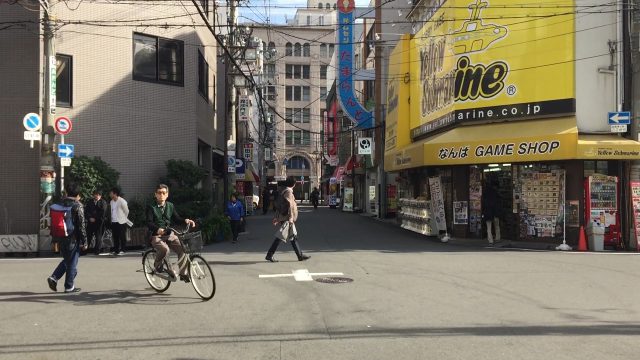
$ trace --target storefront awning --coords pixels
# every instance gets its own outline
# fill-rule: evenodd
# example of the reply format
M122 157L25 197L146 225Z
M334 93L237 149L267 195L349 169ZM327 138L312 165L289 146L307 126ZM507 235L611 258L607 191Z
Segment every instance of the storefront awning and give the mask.
M577 158L586 160L591 159L595 160L597 159L640 160L640 142L624 138L614 135L579 135L578 139L577 154Z
M394 171L423 166L458 165L523 162L549 161L575 158L578 133L575 117L560 118L464 126L459 127L416 143L385 157L385 170Z

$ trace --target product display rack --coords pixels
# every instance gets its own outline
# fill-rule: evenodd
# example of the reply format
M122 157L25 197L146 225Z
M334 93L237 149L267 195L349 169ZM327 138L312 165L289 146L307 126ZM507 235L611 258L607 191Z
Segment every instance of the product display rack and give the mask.
M400 209L399 213L401 221L401 227L424 235L437 235L437 232L434 233L435 225L434 227L431 211L431 205L430 201L401 198L398 202Z

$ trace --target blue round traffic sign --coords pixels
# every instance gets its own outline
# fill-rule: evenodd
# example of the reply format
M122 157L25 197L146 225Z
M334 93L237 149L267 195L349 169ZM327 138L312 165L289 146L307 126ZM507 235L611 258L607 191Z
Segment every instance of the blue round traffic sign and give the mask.
M23 119L23 125L27 131L36 131L40 130L42 123L41 119L39 115L35 113L27 113Z

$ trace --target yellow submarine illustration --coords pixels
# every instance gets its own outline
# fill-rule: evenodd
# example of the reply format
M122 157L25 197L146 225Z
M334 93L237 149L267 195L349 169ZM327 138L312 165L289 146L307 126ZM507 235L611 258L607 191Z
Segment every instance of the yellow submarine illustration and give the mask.
M469 20L465 21L460 29L451 33L453 40L453 48L454 54L458 55L475 52L482 51L486 49L493 43L505 37L508 31L506 27L493 24L483 24L480 14L482 8L488 7L489 3L482 0L477 0L475 4L468 5L471 12L471 16Z

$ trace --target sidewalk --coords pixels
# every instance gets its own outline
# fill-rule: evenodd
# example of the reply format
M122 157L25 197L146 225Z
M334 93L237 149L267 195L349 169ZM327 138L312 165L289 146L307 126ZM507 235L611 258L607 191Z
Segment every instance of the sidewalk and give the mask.
M456 246L471 247L481 249L520 249L527 250L556 251L556 247L561 243L555 244L537 242L515 241L504 239L490 247L486 239L470 238L451 237L449 241L443 244L437 236L428 236L424 235L424 238L434 242L441 243L445 246ZM403 229L400 227L395 218L381 219L368 213L360 213L355 215L357 215L396 227L400 231L405 231L413 233L412 231Z

